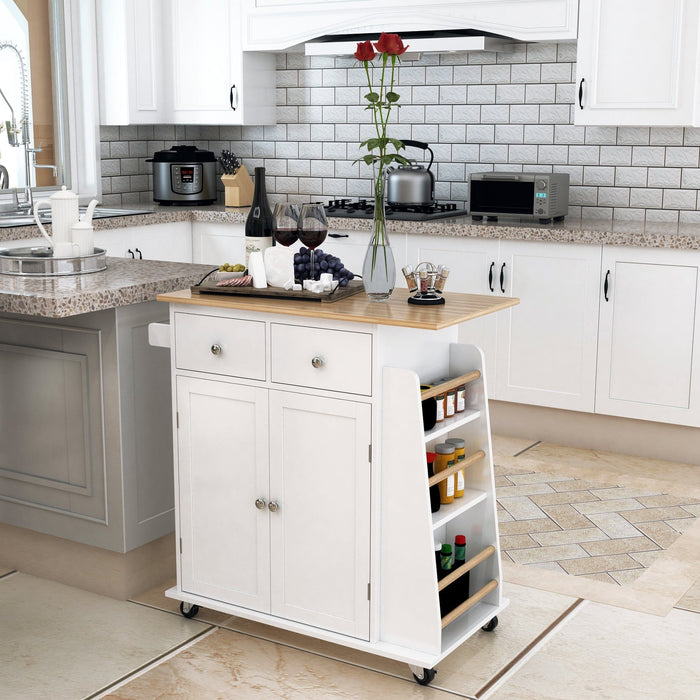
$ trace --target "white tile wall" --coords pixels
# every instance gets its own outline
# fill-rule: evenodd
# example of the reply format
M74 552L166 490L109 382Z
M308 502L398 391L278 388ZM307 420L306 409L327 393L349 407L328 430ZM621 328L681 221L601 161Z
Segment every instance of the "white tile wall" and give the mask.
M575 44L514 44L501 53L427 55L399 66L397 90L403 106L395 112L388 130L391 136L429 142L434 151L438 196L462 204L466 197L466 180L470 173L491 170L568 172L572 184L570 216L631 220L700 222L697 191L700 186L700 129L671 127L581 127L573 124ZM182 142L219 152L225 148L236 152L251 172L255 166L265 166L270 200L314 201L339 196L370 196L372 169L357 162L360 141L375 135L363 97L366 92L365 72L352 58L306 57L300 54L280 54L277 58L277 126L107 126L101 128L103 202L111 206L151 202L151 166L144 161L156 151ZM421 159L420 151L408 149L409 156Z

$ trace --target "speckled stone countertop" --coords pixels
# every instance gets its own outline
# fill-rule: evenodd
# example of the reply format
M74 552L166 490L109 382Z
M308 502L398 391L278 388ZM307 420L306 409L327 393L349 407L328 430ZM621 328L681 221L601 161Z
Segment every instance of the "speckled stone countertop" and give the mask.
M157 295L187 288L198 282L213 266L207 265L115 258L107 257L107 270L88 274L50 277L22 277L0 274L0 311L4 312L52 318L60 318L155 300Z
M424 222L388 221L388 231L398 234L424 234L436 236L488 238L494 239L545 241L563 243L605 244L610 245L688 249L700 249L700 224L685 224L643 223L623 221L585 221L568 218L560 223L544 224L513 220L501 222L472 222L468 216ZM109 230L153 224L183 221L244 224L248 208L226 208L220 204L204 207L152 207L152 213L94 220L95 230ZM329 229L370 232L372 221L368 220L329 217ZM15 240L38 237L37 227L27 226L0 229L0 247L3 240Z

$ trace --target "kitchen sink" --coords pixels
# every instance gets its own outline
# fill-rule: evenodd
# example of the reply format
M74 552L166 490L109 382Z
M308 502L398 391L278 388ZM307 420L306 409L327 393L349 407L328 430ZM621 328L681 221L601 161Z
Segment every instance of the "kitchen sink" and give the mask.
M5 212L0 211L0 228L5 228L9 227L35 225L34 215L29 213ZM107 218L152 213L152 210L137 210L127 209L105 208L97 207L93 214L93 219ZM50 210L42 210L39 214L40 221L43 223L51 223L51 214ZM81 215L86 209L86 207L80 207Z

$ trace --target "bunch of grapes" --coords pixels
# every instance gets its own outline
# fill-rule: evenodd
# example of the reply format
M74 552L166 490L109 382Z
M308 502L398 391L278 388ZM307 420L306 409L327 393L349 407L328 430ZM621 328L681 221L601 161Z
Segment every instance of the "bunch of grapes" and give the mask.
M298 253L294 254L294 265L295 277L300 280L317 278L320 273L332 273L333 279L338 281L339 286L344 287L354 278L354 274L350 270L346 269L340 259L330 254L325 253L319 248L314 251L314 257L315 275L311 275L310 250L305 247L301 247Z

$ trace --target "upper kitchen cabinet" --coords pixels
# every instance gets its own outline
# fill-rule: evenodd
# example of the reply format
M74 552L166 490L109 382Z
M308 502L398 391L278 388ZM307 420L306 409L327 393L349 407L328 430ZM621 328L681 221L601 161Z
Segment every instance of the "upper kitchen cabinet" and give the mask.
M431 3L419 0L242 0L244 28L243 35L243 48L247 50L282 50L323 35L389 31L396 32L473 29L527 41L549 40L554 41L575 39L578 0L445 0Z
M700 96L698 44L700 29L699 2L685 0L580 0L579 33L577 53L577 85L575 123L585 125L670 125L693 126L700 124Z
M176 124L275 124L275 55L243 52L241 46L240 0L200 0L196 3L175 0L98 0L97 9L101 123L106 124L163 123Z

